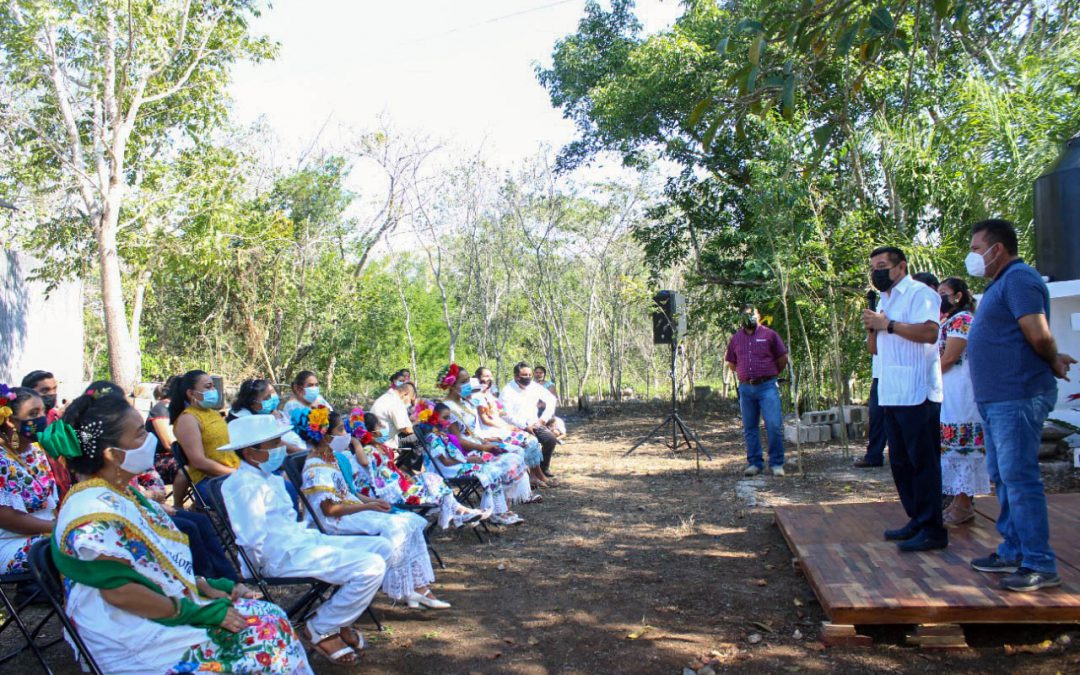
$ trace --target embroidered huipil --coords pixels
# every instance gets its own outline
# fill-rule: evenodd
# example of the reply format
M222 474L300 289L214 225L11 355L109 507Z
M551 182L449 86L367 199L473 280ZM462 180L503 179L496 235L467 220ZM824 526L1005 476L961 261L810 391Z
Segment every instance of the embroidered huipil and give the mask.
M130 674L207 671L257 673L311 673L304 650L283 610L271 603L244 599L234 602L234 608L247 619L247 626L236 634L220 628L208 629L191 626L165 626L110 604L98 588L66 580L66 610L100 667L107 673ZM118 489L97 478L74 485L60 511L54 536L61 553L86 562L104 556L126 561L134 570L158 585L168 597L189 599L200 605L210 601L199 595L186 536L177 530L161 506Z
M58 502L57 486L47 456L39 444L33 443L22 454L4 447L0 452L0 506L6 506L44 520L53 520ZM30 546L44 535L28 536L24 534L0 529L0 572L6 574L21 573L29 571L27 557Z

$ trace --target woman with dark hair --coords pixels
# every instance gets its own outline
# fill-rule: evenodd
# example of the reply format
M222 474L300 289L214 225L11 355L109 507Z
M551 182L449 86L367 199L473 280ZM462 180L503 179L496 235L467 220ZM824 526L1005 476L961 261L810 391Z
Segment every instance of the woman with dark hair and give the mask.
M291 419L294 411L300 409L309 409L314 406L319 405L332 409L328 402L322 397L318 377L314 372L307 370L298 372L291 384L292 398L285 404L283 411L286 418Z
M436 386L447 391L443 402L451 411L451 430L463 452L467 454L473 451L483 454L490 454L494 458L484 463L492 465L485 470L501 471L509 480L505 488L505 497L510 504L542 502L542 495L532 493L530 474L539 470L542 454L526 447L520 447L507 441L487 439L479 434L479 416L472 402L474 388L480 386L471 379L468 373L455 364L450 364L439 372ZM493 517L492 521L498 523L499 518Z
M12 388L0 383L0 490L0 573L7 574L23 573L28 571L27 555L30 547L34 542L53 531L59 496L55 479L46 455L38 443L38 435L46 427L46 411L41 397L32 389L20 387Z
M283 425L291 425L283 412L279 410L280 398L274 386L267 379L249 379L242 383L225 420L230 422L237 418L255 414L273 415ZM293 432L291 431L281 438L286 446L287 450L290 454L307 450L307 445Z
M438 475L428 471L421 471L412 477L397 467L394 450L376 440L382 433L382 421L373 413L358 408L353 410L345 421L345 429L352 437L350 451L336 452L337 461L350 489L357 495L381 499L393 505L420 506L439 506L439 526L446 530L451 524L456 528L467 524L474 526L491 515L491 511L485 512L463 506L455 498L452 491Z
M965 280L955 277L949 277L940 283L938 291L941 298L942 319L938 345L941 355L944 395L940 413L942 492L953 497L943 516L944 525L954 527L974 519L973 496L990 493L983 425L975 400L966 353L967 338L973 319L975 302Z
M531 487L533 490L557 486L557 481L548 478L540 468L543 458L541 445L535 436L516 426L506 419L501 404L492 391L493 377L492 373L487 367L480 367L475 372L473 380L475 385L468 398L469 408L464 416L472 425L471 431L478 437L487 441L499 442L517 448L529 470Z
M493 444L478 444L462 437L459 423L455 422L451 408L444 403L432 405L422 400L418 405L418 419L424 426L425 439L430 451L425 457L425 469L445 478L473 476L478 479L483 489L480 508L491 512L490 522L501 525L512 525L524 522L521 517L509 510L508 499L511 492L518 502L522 494L530 496L528 476L519 456L507 453L497 457L491 452L498 448Z
M148 412L145 427L148 433L152 434L157 440L155 456L155 468L163 483L172 485L173 495L173 507L182 508L182 502L189 486L186 476L178 470L172 450L175 439L168 408L170 401L171 391L179 378L175 374L167 378L165 382L156 386L153 392L155 402Z
M193 370L186 373L177 380L170 395L169 414L176 438L180 444L189 467L189 472L197 490L204 490L200 483L205 477L232 474L239 465L239 459L233 452L223 452L217 449L229 443L228 427L218 408L222 401L211 377L202 370Z
M187 536L192 555L194 571L196 575L237 580L236 570L226 555L216 531L208 516L178 507L165 506L165 484L155 466L133 477L130 486L148 499L158 502L170 517L177 528ZM99 380L88 386L84 394L99 398L109 396L127 402L121 388L111 381ZM147 430L146 445L154 448L156 461L157 438ZM184 479L185 490L188 483Z
M251 590L225 579L207 579L194 575L186 537L177 530L162 507L129 487L133 477L153 468L154 450L139 413L109 385L91 389L68 405L64 418L51 425L42 436L42 444L52 456L64 456L73 470L85 478L72 488L58 516L53 541L53 559L67 581L65 611L79 628L79 634L105 673L190 672L204 670L238 673L311 673L304 651L283 611L271 603L253 600Z
M228 422L238 417L253 414L274 414L278 409L280 402L280 398L272 384L267 379L248 379L242 383L226 418Z
M335 452L347 450L351 444L342 416L318 405L307 411L297 410L293 412L294 430L313 447L304 465L302 488L314 511L311 518L318 518L328 532L335 534L376 534L390 542L392 549L381 588L392 600L405 602L412 608L423 606L434 609L447 609L450 604L436 598L429 588L435 578L423 532L427 524L426 518L410 512L391 512L392 505L382 499L365 497L351 492L338 463Z

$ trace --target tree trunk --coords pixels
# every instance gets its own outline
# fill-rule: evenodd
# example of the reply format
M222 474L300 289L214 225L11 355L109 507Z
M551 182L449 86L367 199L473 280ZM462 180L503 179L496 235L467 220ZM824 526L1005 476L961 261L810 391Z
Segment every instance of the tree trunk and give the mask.
M332 391L333 383L336 368L337 356L333 355L330 359L326 373L326 391L329 395Z
M130 329L131 340L135 356L136 377L140 382L143 376L141 369L141 319L144 307L145 293L151 277L151 273L149 269L142 270L137 279L133 302Z
M411 312L400 276L395 275L395 283L398 291L399 297L402 303L404 312L404 325L408 344L411 370L413 377L417 377L417 372L416 351L414 337L411 328Z
M97 230L102 302L111 379L126 392L132 392L138 376L138 367L126 316L117 243L118 211L113 204L119 202L118 196L114 199L110 198L105 199Z

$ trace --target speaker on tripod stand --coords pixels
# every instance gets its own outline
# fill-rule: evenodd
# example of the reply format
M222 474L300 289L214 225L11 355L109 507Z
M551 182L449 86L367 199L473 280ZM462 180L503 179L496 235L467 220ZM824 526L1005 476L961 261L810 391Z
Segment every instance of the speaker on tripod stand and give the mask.
M657 293L653 299L655 307L652 315L654 344L670 344L671 354L669 377L671 381L671 411L667 417L626 452L623 456L628 456L670 424L671 430L671 438L669 443L665 438L665 443L674 455L681 447L692 448L695 452L695 458L700 462L700 453L704 453L709 460L713 458L701 444L696 434L685 422L678 413L677 389L678 381L678 357L681 352L681 340L686 336L687 324L685 296L675 291L664 290Z

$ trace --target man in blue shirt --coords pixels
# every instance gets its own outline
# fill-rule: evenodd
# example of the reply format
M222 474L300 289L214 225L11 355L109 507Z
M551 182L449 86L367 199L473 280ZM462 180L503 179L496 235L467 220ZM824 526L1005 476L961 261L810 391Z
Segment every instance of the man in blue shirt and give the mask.
M1042 425L1057 401L1057 378L1065 379L1074 358L1059 352L1049 328L1049 292L1039 273L1018 257L1018 239L1010 221L991 219L974 224L969 254L965 262L969 275L992 279L979 305L968 338L967 352L975 399L984 422L988 469L1001 507L996 527L1004 540L991 555L971 561L972 567L979 571L1009 574L1001 582L1002 589L1024 592L1060 585L1055 556L1049 544L1049 528L1046 500L1038 462Z

